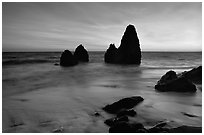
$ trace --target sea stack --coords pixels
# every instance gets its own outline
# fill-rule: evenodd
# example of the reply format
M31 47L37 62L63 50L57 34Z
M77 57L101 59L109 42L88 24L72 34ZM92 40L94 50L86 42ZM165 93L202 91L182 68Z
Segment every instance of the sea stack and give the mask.
M68 67L69 66L73 66L78 64L78 62L74 55L72 55L72 54L69 50L65 50L61 55L60 60L60 65L63 66Z
M110 44L110 45L105 54L105 62L108 63L114 63L116 60L117 51L118 51L114 44Z
M134 26L132 25L128 25L126 29L122 38L121 43L118 49L116 48L114 44L111 44L107 50L105 54L105 61L106 63L121 64L140 64L141 62L141 52L140 45L136 30Z
M81 43L75 50L74 55L78 61L79 62L88 62L89 60L89 56L87 51L82 45Z

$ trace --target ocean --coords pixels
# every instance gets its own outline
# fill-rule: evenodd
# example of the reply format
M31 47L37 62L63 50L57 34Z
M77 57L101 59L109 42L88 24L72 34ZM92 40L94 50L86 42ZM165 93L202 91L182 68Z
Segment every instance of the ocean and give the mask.
M146 127L150 127L159 121L168 121L172 123L172 126L179 125L185 125L202 126L202 85L197 85L197 92L193 94L189 93L163 92L159 92L154 89L154 86L157 82L167 71L172 70L180 73L202 65L202 52L142 52L142 65L122 65L108 64L104 63L104 52L89 52L89 63L82 63L72 67L63 67L54 64L59 62L61 52L2 52L2 124L3 132L53 132L53 130L61 128L63 132L108 132L108 126L104 125L104 120L113 116L100 109L104 106L125 97L136 95L140 95L144 98L143 102L135 108L138 115L131 120L142 122ZM197 117L187 117L184 113L195 115ZM99 117L93 116L97 111L100 115Z

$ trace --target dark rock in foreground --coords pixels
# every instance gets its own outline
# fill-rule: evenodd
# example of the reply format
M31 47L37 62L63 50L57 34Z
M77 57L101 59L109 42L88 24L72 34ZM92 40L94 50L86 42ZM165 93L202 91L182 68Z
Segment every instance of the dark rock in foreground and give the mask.
M126 122L130 121L129 120L127 116L123 116L121 117L111 118L104 121L104 123L108 125L109 126L113 126L117 124L119 122L123 122L121 121Z
M109 129L109 133L141 133L143 132L144 133L148 131L144 128L143 124L139 123L130 123L122 121L123 122L119 122L113 126L112 125Z
M119 48L117 49L114 44L111 44L107 50L105 54L105 61L106 63L121 64L140 64L141 62L141 52L139 40L134 26L132 25L128 25L122 38L121 43Z
M137 115L136 111L135 111L131 109L132 110L124 110L120 111L117 113L117 117L125 116L125 115L129 116L133 116L132 117L136 115Z
M202 133L202 127L198 127L188 126L180 126L180 127L169 129L169 133Z
M176 72L175 72L171 70L172 71L168 71L165 75L164 74L158 82L158 84L162 84L160 85L165 84L172 81L173 80L177 79L178 78Z
M202 133L202 127L197 127L189 126L183 125L185 126L181 126L174 128L170 128L156 127L152 128L147 131L150 133L165 133L163 132L168 133Z
M133 123L122 121L120 122L119 122L109 128L109 132L112 133L202 133L202 127L197 127L189 126L183 125L185 126L181 126L174 128L170 128L162 127L166 125L164 123L151 127L153 128L147 129L142 125L144 124L138 123Z
M109 113L117 113L123 109L130 109L132 108L144 100L141 96L132 96L134 97L130 97L122 99L109 105L107 105L102 109Z
M82 44L78 46L75 50L74 55L78 61L79 62L88 62L89 60L89 56L87 51L82 45Z
M201 84L202 82L202 66L200 66L196 68L191 69L193 70L183 72L182 75L182 77L184 77L190 80L194 83L196 83Z
M75 58L73 54L72 56L72 54L69 50L65 50L61 55L60 60L60 65L63 66L73 66L78 64L78 62L76 58Z
M196 86L190 81L184 77L177 77L176 73L173 71L168 71L165 75L164 74L155 86L155 90L156 89L163 92L169 91L182 92L196 92Z

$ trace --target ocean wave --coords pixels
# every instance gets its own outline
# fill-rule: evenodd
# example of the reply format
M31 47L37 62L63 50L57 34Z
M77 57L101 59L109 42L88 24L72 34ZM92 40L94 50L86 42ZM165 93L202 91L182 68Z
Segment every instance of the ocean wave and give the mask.
M2 62L2 65L9 65L24 64L29 64L42 63L46 63L53 62L51 60L39 59L28 59L30 60L26 59L22 59L24 60L7 60Z
M199 66L197 65L192 66L194 65L190 66L142 66L143 69L191 69Z

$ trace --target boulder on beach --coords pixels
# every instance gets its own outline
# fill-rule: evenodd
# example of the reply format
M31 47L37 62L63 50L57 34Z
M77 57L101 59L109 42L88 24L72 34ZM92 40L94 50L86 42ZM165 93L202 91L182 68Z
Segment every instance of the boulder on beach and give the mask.
M141 96L134 96L132 97L124 98L109 105L105 105L107 106L103 107L103 111L104 110L109 113L117 113L122 110L127 109L131 109L138 104L144 100Z
M163 132L168 133L202 133L202 127L197 127L184 125L182 126L181 126L173 128L158 127L156 127L148 129L148 132L151 133L165 133Z
M117 124L119 122L123 122L121 121L128 122L129 120L127 116L120 116L122 117L117 117L108 119L104 121L105 124L109 126L113 126Z
M75 50L74 55L78 61L79 62L88 62L89 60L89 56L87 51L82 45L81 43Z
M128 25L126 29L122 38L121 43L118 49L114 46L116 45L111 44L107 50L105 54L105 61L106 63L121 64L140 64L141 62L141 52L140 45L136 30L134 26L132 25Z
M196 86L189 80L184 77L177 77L176 73L173 71L169 71L164 75L162 76L160 80L159 80L155 86L155 90L156 89L159 91L165 92L167 91L184 92L196 92Z
M191 69L193 70L183 72L181 76L186 78L190 80L194 83L201 84L202 82L202 66L200 66L196 68Z
M184 126L176 127L178 128L173 128L169 130L169 133L202 133L202 127L197 127L182 125Z
M124 110L120 111L117 113L117 117L126 116L127 115L128 116L132 116L133 118L136 114L137 115L136 111L132 109L128 110Z
M159 81L158 80L158 84L165 84L172 81L173 80L177 79L178 78L176 72L171 70L169 71L164 75L163 75Z
M139 123L131 123L123 121L121 121L114 125L109 128L109 133L137 133L142 132L146 132L148 131L144 128L143 124Z
M62 66L66 66L64 67L69 66L73 66L78 64L78 62L74 55L72 55L72 54L69 50L65 50L61 55L60 60L60 65Z

